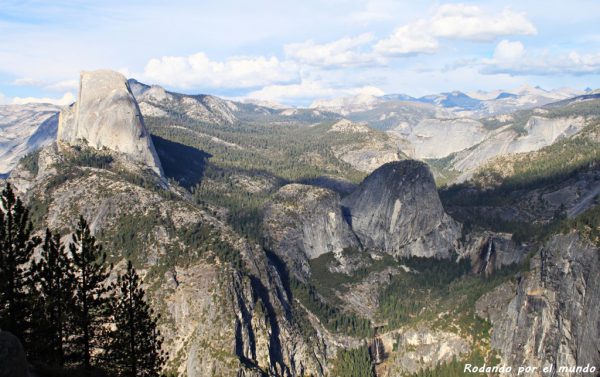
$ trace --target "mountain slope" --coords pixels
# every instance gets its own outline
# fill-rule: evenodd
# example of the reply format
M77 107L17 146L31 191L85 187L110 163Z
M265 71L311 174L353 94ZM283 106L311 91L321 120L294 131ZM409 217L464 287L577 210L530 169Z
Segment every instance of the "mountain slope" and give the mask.
M7 176L10 171L15 167L21 157L38 149L54 141L56 137L56 132L58 120L58 114L59 108L53 105L35 104L28 105L0 105L0 176Z

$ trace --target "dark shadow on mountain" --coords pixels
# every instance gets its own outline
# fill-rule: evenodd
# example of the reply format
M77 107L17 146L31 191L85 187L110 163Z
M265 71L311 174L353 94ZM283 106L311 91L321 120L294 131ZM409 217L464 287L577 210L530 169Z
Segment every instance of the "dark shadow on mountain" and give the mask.
M337 192L340 196L344 196L349 194L356 189L357 185L349 181L329 176L321 176L319 177L299 180L298 183L315 186L328 189Z
M207 164L212 155L201 150L182 144L164 139L155 135L151 135L155 147L166 177L174 179L182 186L189 189L199 183L204 175Z
M28 146L35 146L39 145L46 140L56 140L57 130L59 117L59 113L56 113L44 121L31 136L28 140L27 143Z
M543 192L552 192L568 186L576 186L578 182L587 182L600 171L600 160L593 160L562 168L544 175L523 176L518 179L506 179L497 186L490 188L482 188L467 182L450 186L439 191L441 201L447 213L456 220L463 224L463 234L472 229L482 229L513 234L513 240L519 243L545 239L548 236L557 232L567 220L567 215L565 211L531 212L529 207L520 205L522 197L532 197L537 190L543 189ZM541 197L539 192L536 196Z

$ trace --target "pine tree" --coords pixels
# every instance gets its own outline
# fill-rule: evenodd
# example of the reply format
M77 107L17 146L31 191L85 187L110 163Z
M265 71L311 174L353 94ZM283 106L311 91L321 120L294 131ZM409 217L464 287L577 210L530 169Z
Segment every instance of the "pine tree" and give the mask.
M33 300L31 289L31 275L28 266L34 249L42 240L32 235L32 227L28 210L14 193L10 184L7 183L1 195L0 220L0 328L11 332L24 342L29 331Z
M65 362L65 351L68 338L71 315L69 309L73 301L73 294L75 287L75 277L73 273L73 267L58 233L54 234L47 228L39 260L33 264L33 277L38 295L35 319L33 326L33 337L37 340L31 346L35 346L34 353L37 360L53 366L63 366Z
M115 329L112 335L112 340L108 354L109 361L119 376L135 377L140 376L149 377L158 376L165 361L161 348L162 341L157 328L157 319L145 299L145 293L140 284L139 277L129 260L125 274L119 276L116 289L116 295L113 302L113 310Z
M75 362L81 363L84 369L89 370L98 364L99 357L107 345L107 332L110 325L110 318L109 293L112 287L106 282L112 268L106 262L106 253L102 250L102 246L96 243L96 238L92 236L88 225L84 218L80 216L76 229L72 236L72 241L68 246L74 269L75 279L75 286L74 299L70 309L73 314L73 331L69 347L69 351Z

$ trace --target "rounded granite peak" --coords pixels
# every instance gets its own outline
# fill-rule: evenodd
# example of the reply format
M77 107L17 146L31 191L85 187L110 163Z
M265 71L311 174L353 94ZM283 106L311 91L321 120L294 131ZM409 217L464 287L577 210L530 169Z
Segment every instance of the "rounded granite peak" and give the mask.
M433 176L425 163L413 160L405 160L386 163L377 169L366 178L353 193L343 199L342 203L352 228L365 247L382 250L398 257L413 256L436 257L449 257L460 232L460 226L446 214L439 197Z
M163 170L149 133L146 129L143 118L138 105L132 93L127 80L121 73L109 70L81 71L78 98L76 103L63 109L60 113L57 138L59 142L71 145L86 145L98 149L104 148L121 153L132 160L146 166L162 177Z
M382 165L371 173L368 177L365 178L365 181L384 179L391 182L397 182L405 181L408 179L413 180L417 179L427 181L422 183L433 184L435 187L435 181L431 172L427 164L421 161L406 159L408 160L395 161L389 162Z

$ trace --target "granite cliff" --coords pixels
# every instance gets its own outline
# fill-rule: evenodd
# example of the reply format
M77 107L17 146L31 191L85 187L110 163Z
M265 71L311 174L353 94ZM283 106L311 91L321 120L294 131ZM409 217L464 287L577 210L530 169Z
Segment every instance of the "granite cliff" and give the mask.
M334 253L338 259L344 249L360 246L358 240L346 222L342 214L339 195L331 190L314 186L295 184L291 184L283 187L276 193L266 211L264 225L265 233L269 247L281 258L287 263L289 269L297 276L303 279L310 275L309 259L313 259L327 253Z
M491 340L491 346L500 352L503 364L512 366L527 365L538 367L538 371L531 375L542 376L542 368L552 366L557 376L577 376L585 374L573 372L560 373L560 367L571 367L591 365L597 368L600 363L600 284L598 278L600 271L600 262L598 248L575 233L554 236L539 249L531 260L530 270L513 281L505 283L481 298L477 304L478 313L490 320L493 325Z
M397 257L412 256L447 258L456 246L455 242L460 234L460 225L446 214L439 198L433 177L426 164L411 160L386 163L366 178L355 191L341 201L349 223L364 247L382 250Z
M148 132L145 127L142 115L125 77L117 72L105 70L94 71L81 73L79 90L77 102L69 107L64 108L60 114L58 128L58 141L70 145L85 145L98 149L104 148L118 152L150 169L160 176L163 176L163 171L152 141Z

